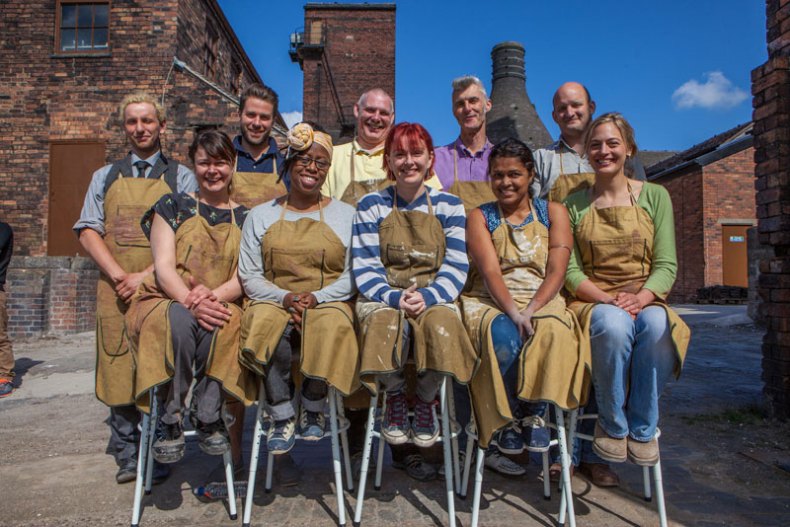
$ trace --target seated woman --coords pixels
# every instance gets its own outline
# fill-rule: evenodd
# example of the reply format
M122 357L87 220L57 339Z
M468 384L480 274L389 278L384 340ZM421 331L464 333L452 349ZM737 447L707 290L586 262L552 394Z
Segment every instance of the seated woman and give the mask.
M464 321L468 332L482 359L482 363L470 386L480 445L487 447L486 465L497 471L514 475L523 474L525 470L497 453L518 454L524 451L525 443L518 425L525 422L530 428L529 450L538 452L548 450L549 436L543 420L547 400L565 409L577 408L586 392L587 366L589 347L581 336L575 316L567 308L560 294L573 241L565 206L530 196L530 185L534 176L534 161L529 147L517 139L507 139L493 147L489 160L488 177L497 201L484 204L470 213L467 224L468 249L476 270L462 298Z
M282 169L290 178L290 192L284 196L255 207L246 222L242 237L239 273L246 293L253 301L245 310L242 325L241 362L254 373L263 377L267 413L273 421L267 432L267 448L271 454L285 454L294 446L297 423L292 398L291 364L301 349L300 370L304 377L301 388L301 407L298 422L302 439L319 440L324 436L324 408L329 384L345 396L358 389L358 352L352 309L347 302L355 295L350 267L351 220L355 209L320 193L331 162L333 147L331 137L308 123L299 123L288 133L288 151Z
M132 301L126 317L126 325L136 359L136 396L138 406L146 412L150 404L148 396L150 388L169 383L161 419L163 433L153 444L153 455L158 462L171 463L178 461L184 454L184 438L182 427L185 399L194 378L190 416L197 430L202 450L211 455L222 455L229 447L228 433L221 415L223 391L248 405L254 396L254 383L237 362L241 309L237 304L243 293L237 274L238 252L242 226L248 210L229 199L236 151L231 140L221 131L207 131L197 137L189 152L199 187L197 194L176 193L163 196L143 218L143 230L150 236L155 272L143 283ZM242 454L234 451L234 461L239 463Z
M633 128L619 113L608 113L593 120L585 140L586 154L595 173L595 182L591 188L571 194L566 200L575 242L565 281L566 288L575 297L569 306L577 315L590 340L592 356L592 377L598 409L593 450L603 459L612 462L632 461L641 465L654 465L660 456L655 435L658 422L658 398L673 372L679 375L691 332L681 318L666 305L666 298L675 280L677 267L672 204L668 192L659 185L628 179L623 168L627 159L637 154Z
M417 123L400 123L391 130L386 139L384 158L388 178L396 183L392 187L365 196L359 201L353 227L353 272L360 295L356 307L360 325L361 372L363 384L375 394L378 382L388 394L386 412L383 418L381 433L390 444L404 444L411 437L416 446L427 447L435 443L439 432L434 422L433 409L443 375L452 375L464 385L470 380L475 364L475 355L462 324L455 301L466 279L468 263L465 247L465 213L461 200L450 194L426 187L424 181L431 176L434 159L433 142L427 131ZM417 372L416 390L417 396L413 423L409 423L403 370L411 343Z

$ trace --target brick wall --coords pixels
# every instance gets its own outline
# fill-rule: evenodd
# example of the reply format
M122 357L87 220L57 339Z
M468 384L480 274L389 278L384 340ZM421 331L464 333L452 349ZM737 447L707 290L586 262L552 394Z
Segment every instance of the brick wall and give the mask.
M207 19L218 32L216 85L231 93L231 78L235 63L243 79L239 87L260 79L232 33L215 0L112 0L110 14L110 50L96 55L67 55L55 49L56 1L34 0L1 3L0 45L0 153L0 216L15 229L15 272L9 277L11 334L29 336L45 331L68 331L93 328L94 295L95 271L79 267L23 257L46 257L49 208L49 143L58 140L81 140L106 141L106 162L124 156L128 149L116 115L118 102L129 92L143 90L160 97L164 90L168 127L163 139L163 152L186 164L188 147L197 127L223 125L231 135L237 133L236 105L188 73L170 71L175 55L199 73L204 73L203 52ZM77 218L56 218L73 224Z
M752 219L756 218L755 205L754 174L754 149L751 147L703 167L703 181L704 241L706 262L705 271L704 286L723 285L722 237L722 219Z
M752 71L753 117L754 124L758 230L759 243L773 247L772 254L761 260L758 292L762 299L761 314L766 318L768 326L763 342L763 379L765 383L764 393L775 415L786 418L790 416L790 0L767 0L767 62Z
M704 244L703 209L702 204L703 186L702 169L698 167L691 172L672 177L662 178L658 182L666 188L672 199L674 214L678 268L677 278L669 298L670 302L677 303L694 302L697 297L697 290L705 285L705 271L706 251L700 249Z
M305 32L309 31L310 20L325 20L326 38L324 50L345 117L349 123L354 124L353 106L364 91L378 86L394 97L395 85L395 4L342 5L322 4L306 4L305 9ZM340 119L333 101L325 69L319 55L303 61L303 113L306 120L316 121L328 130L336 139L340 137ZM345 137L350 140L351 134Z

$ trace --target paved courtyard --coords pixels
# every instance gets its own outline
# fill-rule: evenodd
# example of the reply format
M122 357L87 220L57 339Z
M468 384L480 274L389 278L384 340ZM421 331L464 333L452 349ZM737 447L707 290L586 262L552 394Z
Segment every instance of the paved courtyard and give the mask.
M682 378L669 386L662 399L662 458L669 525L707 526L790 525L790 424L764 418L761 407L760 350L762 332L749 323L742 306L680 306L680 311L693 330L692 344ZM93 336L85 334L16 343L18 391L0 402L0 522L10 526L100 526L129 525L133 486L114 484L115 464L103 451L109 434L105 421L106 409L93 398ZM305 474L302 484L286 489L276 485L271 494L263 493L263 454L254 504L252 525L294 525L331 526L337 519L328 439L316 445L298 445L293 455ZM186 459L175 466L171 478L145 499L141 526L212 526L241 524L228 520L223 503L201 503L191 493L217 461L202 454L194 444L188 444ZM442 481L418 484L386 464L382 491L369 490L362 524L380 526L425 526L447 524ZM597 526L640 526L659 525L654 503L646 503L641 496L641 470L631 464L615 467L624 482L620 489L599 489L578 475L573 482L578 525ZM480 525L553 525L560 500L543 501L539 466L532 464L524 478L513 480L486 471ZM471 499L456 502L458 524L469 526ZM353 493L345 493L348 512L356 502ZM249 459L249 433L244 456ZM253 422L253 409L248 412L248 423Z

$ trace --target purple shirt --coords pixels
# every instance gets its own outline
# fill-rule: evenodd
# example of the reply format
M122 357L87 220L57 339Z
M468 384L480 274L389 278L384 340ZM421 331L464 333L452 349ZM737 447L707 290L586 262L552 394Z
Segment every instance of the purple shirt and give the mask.
M458 181L487 181L488 159L493 146L487 139L482 150L473 154L464 146L459 136L453 143L435 149L435 164L434 169L442 185L442 189L447 191L454 182L454 152L456 153Z

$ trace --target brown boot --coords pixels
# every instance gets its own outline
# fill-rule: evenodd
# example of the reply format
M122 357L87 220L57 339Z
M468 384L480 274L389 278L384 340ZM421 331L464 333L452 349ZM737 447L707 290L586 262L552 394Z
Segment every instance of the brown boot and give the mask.
M626 438L615 438L608 435L601 427L599 423L596 423L592 448L595 453L604 460L614 463L624 463L627 459L627 443Z
M584 463L584 462L579 465L579 473L583 475L596 486L604 488L615 487L619 487L620 483L618 475L614 472L608 464L602 463Z
M655 437L649 441L645 442L641 442L633 439L629 436L627 439L627 456L629 460L635 464L642 466L655 466L659 459L659 450L658 443Z

